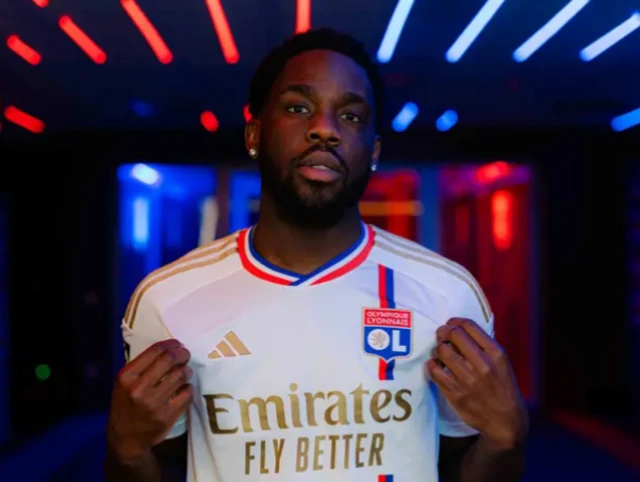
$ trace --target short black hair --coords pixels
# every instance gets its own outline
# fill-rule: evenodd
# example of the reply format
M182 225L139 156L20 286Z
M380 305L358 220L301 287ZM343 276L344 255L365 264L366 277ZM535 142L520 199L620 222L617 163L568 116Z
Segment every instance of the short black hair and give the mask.
M268 100L272 88L288 61L295 56L311 50L329 50L337 52L350 58L364 69L373 88L375 111L374 115L376 130L380 132L381 120L383 108L383 84L379 72L379 67L372 60L363 43L351 36L328 28L310 30L304 33L291 36L282 44L269 52L257 69L250 83L249 98L249 111L253 117L259 116Z

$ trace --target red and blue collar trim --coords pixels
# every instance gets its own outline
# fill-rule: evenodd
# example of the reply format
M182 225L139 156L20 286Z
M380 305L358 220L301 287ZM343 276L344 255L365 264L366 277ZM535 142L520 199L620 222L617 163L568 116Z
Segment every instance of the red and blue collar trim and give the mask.
M367 258L373 247L375 234L372 228L368 225L363 224L360 238L350 248L327 263L308 274L304 275L280 268L263 258L255 249L253 242L253 227L242 230L238 237L238 251L242 264L246 271L263 280L286 286L314 286L331 281L344 275L360 266Z

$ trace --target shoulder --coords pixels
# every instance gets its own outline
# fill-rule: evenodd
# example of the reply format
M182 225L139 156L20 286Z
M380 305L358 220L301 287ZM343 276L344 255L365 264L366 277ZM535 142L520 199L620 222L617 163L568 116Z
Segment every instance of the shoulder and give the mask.
M237 238L239 233L238 232L206 244L191 251L173 262L155 270L149 274L139 283L130 299L125 315L124 323L130 326L137 317L139 311L156 308L160 299L168 300L167 296L157 296L161 291L164 295L170 293L171 298L179 298L193 289L198 283L194 275L206 268L206 280L216 280L215 274L219 271L221 275L225 272L222 261L237 253Z
M475 305L480 308L483 318L488 320L491 315L489 304L483 291L475 277L463 266L419 244L388 232L377 227L373 227L375 237L374 248L374 256L379 259L380 263L421 283L439 292L456 306Z
M375 237L374 246L379 257L392 269L412 275L418 275L423 279L435 278L439 281L447 281L455 285L463 285L469 282L476 282L472 274L461 265L417 243L393 234L379 228L373 227Z

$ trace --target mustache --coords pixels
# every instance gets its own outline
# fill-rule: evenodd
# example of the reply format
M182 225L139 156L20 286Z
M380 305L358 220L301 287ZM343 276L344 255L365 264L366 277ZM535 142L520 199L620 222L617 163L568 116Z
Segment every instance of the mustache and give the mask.
M300 165L307 157L314 153L319 151L324 152L330 153L339 163L342 169L346 172L348 172L348 166L345 160L330 146L322 144L315 144L293 159L293 165L296 166Z

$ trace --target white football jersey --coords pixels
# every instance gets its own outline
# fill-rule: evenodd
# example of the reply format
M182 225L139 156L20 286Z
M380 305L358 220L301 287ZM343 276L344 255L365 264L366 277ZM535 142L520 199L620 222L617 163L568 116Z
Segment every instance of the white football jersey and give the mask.
M436 329L453 317L471 318L493 334L493 317L486 299L472 275L460 266L412 242L363 223L361 238L348 251L306 276L275 267L258 254L252 244L252 227L200 248L145 277L132 296L121 328L131 359L159 340L177 338L190 350L196 399L168 436L188 435L188 482L284 481L413 482L437 482L439 435L462 437L477 433L462 422L426 375L425 365L436 345Z

